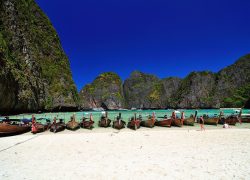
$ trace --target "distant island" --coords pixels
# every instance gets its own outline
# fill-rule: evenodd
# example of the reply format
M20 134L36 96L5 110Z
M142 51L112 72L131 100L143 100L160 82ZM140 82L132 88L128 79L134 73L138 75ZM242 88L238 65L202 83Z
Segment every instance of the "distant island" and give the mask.
M164 79L160 79L154 75L147 74L137 71L132 72L129 78L122 82L121 78L114 72L108 72L100 75L95 79L93 83L87 85L78 93L72 77L68 59L61 46L59 38L56 32L48 18L33 0L28 1L22 0L17 1L7 0L1 0L0 11L0 97L0 113L19 113L45 111L71 111L86 110L96 108L101 108L109 110L139 108L144 109L185 108L210 108L231 107L250 108L250 54L243 56L232 65L223 69L217 73L213 73L208 71L200 72L192 72L186 78L182 79L175 77L171 77Z

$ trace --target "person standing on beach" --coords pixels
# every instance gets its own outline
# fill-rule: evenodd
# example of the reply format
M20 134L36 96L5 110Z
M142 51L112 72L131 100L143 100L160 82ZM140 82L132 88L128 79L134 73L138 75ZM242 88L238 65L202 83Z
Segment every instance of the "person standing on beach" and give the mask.
M204 124L204 120L203 116L200 116L200 123L201 131L203 131L204 130L205 132Z

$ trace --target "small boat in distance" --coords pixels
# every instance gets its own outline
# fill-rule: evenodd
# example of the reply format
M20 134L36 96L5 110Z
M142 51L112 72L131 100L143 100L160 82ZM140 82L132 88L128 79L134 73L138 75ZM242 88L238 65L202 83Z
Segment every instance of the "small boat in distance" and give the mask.
M170 117L169 119L167 115L164 116L164 118L163 116L161 120L157 120L155 123L156 126L167 127L171 127L172 121L172 120Z
M132 117L128 123L127 127L131 129L136 130L140 128L141 119L140 121L139 117L138 119L135 112L134 117Z
M111 121L112 120L108 119L108 114L106 111L104 116L103 113L99 122L98 123L99 128L100 127L104 127L105 128L110 127Z
M149 115L147 120L142 120L140 125L144 127L153 128L155 124L156 121L155 114L154 112L152 116L150 115Z
M6 118L5 120L4 118L0 124L0 137L6 136L10 136L22 134L30 131L31 129L30 125L28 124L23 123L20 119L12 119Z
M71 115L71 120L66 124L66 128L69 130L74 131L80 128L80 123L76 121L75 113L72 117Z
M111 126L115 129L121 130L121 129L125 128L126 122L122 120L121 113L119 113L119 117L118 115L115 121L113 121L113 126Z
M63 119L59 119L59 122L55 122L57 121L56 116L53 121L53 123L50 127L50 131L55 133L60 132L65 130L66 126Z
M94 128L93 124L94 126L94 122L92 113L91 112L89 120L86 119L89 119L84 117L83 116L82 121L80 125L82 128L89 129L93 129Z

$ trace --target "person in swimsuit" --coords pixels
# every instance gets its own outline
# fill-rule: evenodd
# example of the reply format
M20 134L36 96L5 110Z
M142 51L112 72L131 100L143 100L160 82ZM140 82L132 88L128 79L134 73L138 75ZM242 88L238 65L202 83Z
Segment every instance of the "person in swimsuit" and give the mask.
M205 132L204 124L204 120L203 116L200 116L200 123L201 131L203 131L204 130Z

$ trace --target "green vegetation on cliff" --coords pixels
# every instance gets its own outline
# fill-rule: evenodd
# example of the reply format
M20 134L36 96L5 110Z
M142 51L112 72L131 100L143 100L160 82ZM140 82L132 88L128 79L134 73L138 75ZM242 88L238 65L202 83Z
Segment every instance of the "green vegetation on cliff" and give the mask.
M62 48L57 34L49 20L33 0L21 0L17 1L13 0L0 0L0 51L1 69L0 86L9 86L14 93L11 103L4 105L0 103L0 109L11 112L18 111L23 111L51 110L55 108L76 108L78 99L78 94L72 78L68 60ZM6 98L2 95L7 93L0 92L1 99ZM7 82L9 79L12 83Z
M98 76L93 82L93 83L87 85L82 89L80 93L81 103L82 108L90 109L91 108L97 108L102 107L106 109L118 109L123 107L124 106L124 102L122 86L122 81L119 76L115 73L110 72L106 72Z
M233 92L231 97L228 97L224 99L224 103L226 107L242 107L247 106L247 102L250 98L250 83L238 89Z

